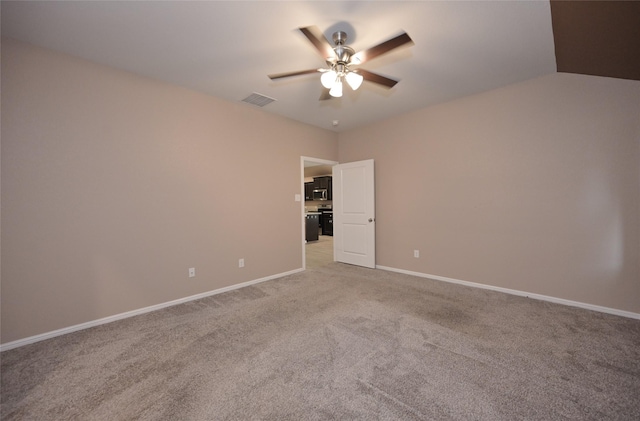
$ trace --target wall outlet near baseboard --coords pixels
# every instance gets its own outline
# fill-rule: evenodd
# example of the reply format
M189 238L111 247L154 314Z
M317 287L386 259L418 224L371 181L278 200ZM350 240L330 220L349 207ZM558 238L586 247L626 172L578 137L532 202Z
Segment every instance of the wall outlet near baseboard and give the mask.
M419 258L420 256L419 250L414 250L414 258Z
M195 277L195 268L189 268L188 270L188 274L189 278L191 278Z
M245 263L244 258L240 258L238 262L238 266L239 268L243 268L245 265Z

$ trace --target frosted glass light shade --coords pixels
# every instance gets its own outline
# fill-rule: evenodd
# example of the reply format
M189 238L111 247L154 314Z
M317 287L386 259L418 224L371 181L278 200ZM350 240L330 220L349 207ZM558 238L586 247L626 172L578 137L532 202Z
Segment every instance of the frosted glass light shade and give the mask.
M357 90L359 88L363 81L363 76L357 73L352 72L348 72L346 76L346 80L347 82L353 90Z
M341 97L342 95L342 82L340 81L335 81L335 82L329 92L330 95L334 97Z
M333 86L337 76L336 72L332 70L326 72L321 75L321 82L324 87L330 90Z

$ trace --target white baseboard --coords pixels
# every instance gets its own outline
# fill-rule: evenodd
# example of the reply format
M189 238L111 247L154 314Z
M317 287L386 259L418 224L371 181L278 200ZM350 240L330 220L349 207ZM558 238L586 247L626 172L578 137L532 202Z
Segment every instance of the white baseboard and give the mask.
M303 271L304 269L300 268L294 270L261 278L230 286L194 295L171 301L118 314L68 327L45 333L10 342L4 344L0 344L0 352L16 348L55 337L101 325L169 307L237 289L263 282L283 277Z
M632 312L585 303L549 296L522 291L482 284L434 275L377 265L376 268L388 271L441 281L468 286L478 288L496 291L519 296L570 306L576 307L599 312L611 314L628 318L640 319L640 314Z
M297 273L305 270L300 268L294 270L257 279L175 300L103 318L41 334L10 342L0 345L0 352L9 350L55 337L101 325L169 307L237 289ZM635 319L640 319L640 314L632 312L600 306L538 294L466 281L440 276L377 265L377 269L457 284L478 288L496 291L569 306Z

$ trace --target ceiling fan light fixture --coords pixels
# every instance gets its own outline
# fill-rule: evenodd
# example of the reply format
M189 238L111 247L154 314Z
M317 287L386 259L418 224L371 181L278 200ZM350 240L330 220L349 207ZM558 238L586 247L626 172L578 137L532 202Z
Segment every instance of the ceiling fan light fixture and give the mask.
M330 95L334 97L341 97L342 95L342 81L338 80L336 80L329 92Z
M330 70L322 74L321 78L321 82L324 87L328 89L331 89L336 81L337 75L337 74L334 70Z
M345 78L350 87L354 90L356 90L359 88L363 81L363 76L357 73L353 72L349 71L351 72L348 72Z
M340 31L333 33L333 39L335 46L331 46L322 32L314 26L298 28L326 61L326 68L321 68L267 75L272 80L293 76L321 73L321 83L324 89L319 100L325 100L331 97L341 97L343 93L343 84L345 80L353 91L358 90L364 79L388 89L396 85L398 81L364 69L350 70L349 65L357 66L402 46L413 44L412 40L406 32L374 46L356 53L350 46L346 45L347 36L345 32Z

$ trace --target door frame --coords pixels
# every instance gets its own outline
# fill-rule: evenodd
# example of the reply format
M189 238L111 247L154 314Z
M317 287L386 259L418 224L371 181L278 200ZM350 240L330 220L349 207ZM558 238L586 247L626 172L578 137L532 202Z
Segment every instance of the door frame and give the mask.
M326 165L333 166L339 164L339 161L327 160L313 157L301 156L300 161L300 180L301 204L300 208L301 234L302 265L302 269L306 271L306 244L305 229L306 231L305 222L305 204L304 197L305 163L307 162L320 165Z

